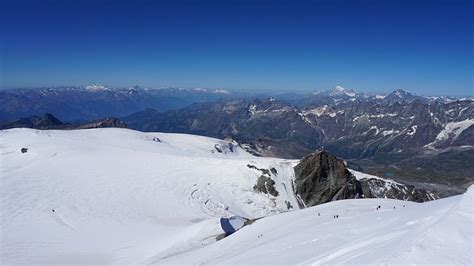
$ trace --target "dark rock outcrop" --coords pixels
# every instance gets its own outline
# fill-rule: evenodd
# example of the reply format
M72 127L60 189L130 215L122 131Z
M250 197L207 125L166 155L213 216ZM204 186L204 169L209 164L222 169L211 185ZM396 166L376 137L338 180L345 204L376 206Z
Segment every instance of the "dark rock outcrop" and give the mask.
M435 194L416 187L378 178L363 178L359 180L348 170L344 161L325 151L307 155L295 168L295 191L301 207L308 207L336 200L359 198L388 198L421 202L432 200L438 198Z
M122 121L116 118L111 117L100 120L97 120L90 123L83 124L79 126L75 127L78 129L82 129L99 128L127 128L127 125Z
M39 121L35 123L35 128L42 129L58 128L64 125L62 122L51 114L49 113L45 114L44 114L42 118Z
M255 165L247 164L248 169L253 169L258 171L262 173L261 174L257 180L256 186L255 184L253 188L253 189L258 192L271 195L275 197L277 197L279 194L275 187L275 182L272 178L273 175L277 175L277 170L274 168L267 169L263 168L259 168Z
M254 165L248 164L247 163L247 167L251 169L254 169L258 171L262 172L262 175L271 176L272 174L276 174L276 169L273 168L269 170L270 169L259 168Z
M433 200L439 198L433 194L423 189L414 188L414 186L397 183L392 181L374 178L364 179L366 178L359 180L363 191L364 197L369 198L390 198L395 199L412 201L419 202L423 202Z
M261 192L265 194L269 194L275 197L279 196L279 192L275 189L274 184L275 186L275 181L271 179L272 178L264 175L262 175L258 178L257 183L254 187L253 186L254 190Z
M300 205L308 207L336 200L354 198L358 198L363 196L363 192L360 184L351 172L348 171L344 162L326 151L319 151L321 152L311 154L307 156L294 168L295 172L295 191L300 201Z

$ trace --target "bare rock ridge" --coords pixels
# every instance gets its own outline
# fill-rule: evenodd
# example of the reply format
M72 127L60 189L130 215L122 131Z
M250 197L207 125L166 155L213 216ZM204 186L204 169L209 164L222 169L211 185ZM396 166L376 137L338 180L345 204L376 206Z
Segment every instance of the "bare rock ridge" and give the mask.
M66 126L62 122L51 114L47 113L42 116L43 117L35 116L19 119L12 121L0 121L0 129L5 129L19 127L31 128L40 129L56 129Z
M111 117L100 120L97 120L92 122L80 125L76 128L80 129L97 128L108 128L112 127L117 128L127 128L127 125L122 121L116 118Z
M321 151L309 155L303 158L299 164L294 168L295 172L295 191L302 207L308 207L336 200L362 197L363 195L361 184L347 168L345 162L326 151Z
M63 123L58 119L51 114L49 113L45 113L42 118L38 120L35 124L36 127L40 129L54 128L63 125Z
M421 202L432 200L438 198L434 193L408 185L384 179L367 177L359 180L348 170L344 161L326 151L322 151L305 156L295 168L295 191L301 207L309 207L336 200L358 198L389 198Z
M50 129L61 129L65 130L76 129L104 128L114 127L117 128L127 128L126 123L114 117L110 117L102 119L89 122L75 123L64 123L51 114L47 113L41 117L35 116L24 118L12 121L0 121L0 129L6 129L20 127L39 129L45 130Z
M374 178L364 178L358 181L361 183L363 193L365 198L389 198L402 200L406 200L418 202L423 202L433 200L440 197L432 192L427 191L423 189L418 189L411 185L404 184L398 183L392 181Z

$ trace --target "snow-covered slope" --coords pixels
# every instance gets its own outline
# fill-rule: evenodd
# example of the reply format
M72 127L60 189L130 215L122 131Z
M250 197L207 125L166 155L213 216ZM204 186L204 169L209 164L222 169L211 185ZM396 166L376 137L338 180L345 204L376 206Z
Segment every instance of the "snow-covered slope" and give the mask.
M473 204L474 186L465 195L424 203L417 203L386 199L373 199L345 200L333 202L302 210L276 215L259 220L250 226L245 227L237 233L214 244L189 252L169 257L157 256L148 260L147 263L182 264L253 264L276 265L300 264L304 265L339 264L362 265L373 264L451 264L473 265ZM375 210L379 204L381 209ZM339 214L339 219L333 216Z
M0 201L1 219L0 242L0 264L67 263L107 264L168 263L268 263L369 263L383 262L392 263L423 262L472 263L472 218L473 188L466 195L420 204L384 199L363 199L339 201L307 209L278 214L287 211L287 201L297 210L298 206L291 190L294 161L254 157L230 142L204 137L177 134L143 133L125 129L99 129L68 131L43 131L27 129L0 130ZM214 239L221 231L218 224L219 216L237 214L251 218L268 216L218 242ZM247 165L263 169L275 169L277 174L271 175L280 194L277 198L252 190L262 172ZM375 211L376 205L382 205L382 210ZM28 148L27 153L21 153L21 148ZM340 218L334 219L336 213Z
M1 262L29 263L33 262L48 263L98 262L103 263L134 263L154 254L173 243L174 236L188 226L210 218L234 214L252 218L276 213L287 210L285 201L289 201L294 208L298 206L291 191L285 194L284 186L291 189L291 184L286 185L285 171L290 163L284 160L253 157L237 146L230 148L229 142L205 137L175 134L145 133L124 129L107 129L64 131L43 131L27 129L0 130L1 175L0 190L2 219L1 224ZM281 196L275 198L252 191L261 172L248 168L247 163L262 168L274 167L280 173L273 178L282 177L275 185ZM22 147L29 148L27 153L20 153Z

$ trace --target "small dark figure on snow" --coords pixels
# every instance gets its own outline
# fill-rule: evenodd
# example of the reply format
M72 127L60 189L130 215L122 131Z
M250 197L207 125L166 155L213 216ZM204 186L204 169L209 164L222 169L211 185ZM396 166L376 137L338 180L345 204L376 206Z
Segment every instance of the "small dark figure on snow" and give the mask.
M52 208L52 212L55 212L54 208L53 210Z
M396 209L395 205L393 208L394 209Z
M28 148L21 148L21 153L26 153L28 150Z
M318 216L320 216L320 213L318 213Z

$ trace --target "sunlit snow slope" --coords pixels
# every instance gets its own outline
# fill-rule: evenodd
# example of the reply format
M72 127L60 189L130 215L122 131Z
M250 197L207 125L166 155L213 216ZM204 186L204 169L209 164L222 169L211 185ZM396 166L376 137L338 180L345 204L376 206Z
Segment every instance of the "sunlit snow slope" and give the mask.
M473 202L474 186L464 195L423 203L416 203L385 199L358 199L337 201L298 211L276 215L259 220L252 225L245 227L235 234L216 243L194 251L168 258L158 257L147 262L151 263L220 264L257 264L274 265L301 264L305 265L338 264L358 265L363 264L439 264L450 265L457 264L470 265L474 264L473 253ZM376 210L377 205L381 205L381 210ZM336 213L340 218L333 218Z
M176 236L185 228L200 221L211 219L214 225L220 216L236 214L251 218L263 216L287 210L285 200L290 201L294 207L298 206L291 191L285 192L285 188L292 188L287 171L292 162L270 158L257 158L236 147L231 152L226 141L192 135L145 133L124 129L103 129L68 131L42 131L27 129L0 130L1 175L0 190L2 219L1 224L1 262L29 263L33 262L46 263L56 262L61 263L134 263L169 248L177 240ZM281 195L275 199L263 194L254 193L253 187L261 173L247 167L247 163L262 168L275 167L281 180L275 185ZM29 149L26 154L19 151L24 147Z
M464 195L421 204L385 199L362 199L338 201L306 209L278 214L287 210L285 200L298 208L291 190L292 166L296 162L278 159L254 157L237 147L229 151L228 142L204 137L177 134L143 133L125 129L103 129L68 131L41 131L26 129L0 130L0 198L1 220L0 243L0 264L35 263L153 264L260 263L272 264L375 263L454 263L473 264L473 187ZM219 216L237 214L252 218L268 216L218 242L214 238L221 232L217 223ZM277 170L276 187L281 194L276 198L254 192L252 188L260 174L257 170L248 168L247 164L269 169L273 167ZM20 153L22 147L30 148L27 153Z

